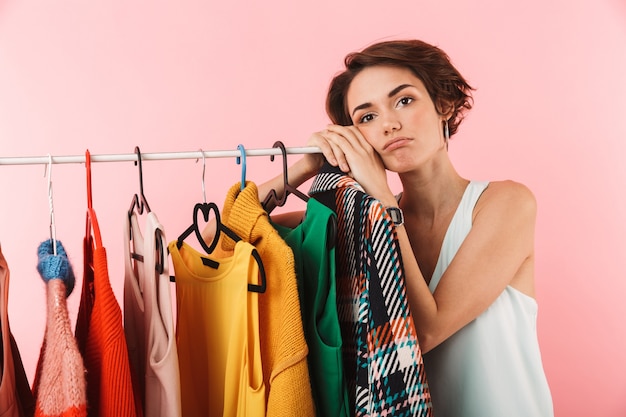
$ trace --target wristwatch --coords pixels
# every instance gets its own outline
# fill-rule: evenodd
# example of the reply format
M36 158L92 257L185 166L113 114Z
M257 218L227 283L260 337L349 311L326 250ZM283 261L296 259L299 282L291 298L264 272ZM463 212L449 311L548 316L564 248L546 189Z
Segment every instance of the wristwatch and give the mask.
M397 226L403 225L404 221L403 213L401 209L398 207L386 207L386 209L390 216L394 224Z

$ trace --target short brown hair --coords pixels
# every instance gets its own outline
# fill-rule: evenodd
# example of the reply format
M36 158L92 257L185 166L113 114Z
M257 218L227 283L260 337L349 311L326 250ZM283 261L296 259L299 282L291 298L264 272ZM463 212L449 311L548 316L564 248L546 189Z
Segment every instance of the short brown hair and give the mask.
M347 108L346 95L352 81L357 74L365 68L379 65L401 67L411 70L424 84L437 110L441 114L451 113L449 120L449 131L451 136L455 133L466 112L472 108L473 100L471 94L473 89L452 64L447 54L439 48L419 40L395 40L377 43L370 46L361 51L348 54L345 59L345 70L334 77L330 85L326 101L326 111L333 123L341 125L352 125L352 119Z

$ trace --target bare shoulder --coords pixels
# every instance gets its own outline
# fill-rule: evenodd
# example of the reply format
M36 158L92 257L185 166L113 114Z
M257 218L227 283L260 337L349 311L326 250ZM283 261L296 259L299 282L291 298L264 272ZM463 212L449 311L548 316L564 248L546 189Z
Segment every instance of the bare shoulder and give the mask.
M474 211L474 218L482 211L492 213L499 212L505 215L512 215L516 213L534 217L537 203L533 192L525 185L519 182L508 180L490 182L478 201Z

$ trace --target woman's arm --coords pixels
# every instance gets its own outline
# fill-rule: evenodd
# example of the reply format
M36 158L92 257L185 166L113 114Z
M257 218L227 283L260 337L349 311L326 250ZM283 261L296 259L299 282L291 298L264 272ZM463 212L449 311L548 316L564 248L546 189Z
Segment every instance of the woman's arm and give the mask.
M536 212L536 202L533 195L525 186L510 181L493 183L484 191L474 210L472 228L453 260L442 277L435 292L431 293L420 269L405 226L396 227L401 250L407 285L407 292L422 351L426 353L477 317L489 307L507 286L512 285L532 297L534 282L533 268L534 262L534 232ZM398 206L394 196L387 183L386 174L382 161L355 126L329 126L323 136L332 148L334 156L344 171L349 170L352 176L364 187L365 191L386 206Z
M472 228L445 272L432 296L419 268L404 226L397 229L407 280L407 291L421 346L423 352L428 352L477 317L489 307L509 284L533 297L534 234L536 211L536 202L533 195L525 186L510 181L493 183L484 191L475 208Z

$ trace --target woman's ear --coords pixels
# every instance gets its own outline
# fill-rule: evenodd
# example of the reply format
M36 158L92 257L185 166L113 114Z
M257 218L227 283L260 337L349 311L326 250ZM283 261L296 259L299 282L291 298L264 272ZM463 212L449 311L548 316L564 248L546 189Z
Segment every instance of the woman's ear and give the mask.
M445 118L446 120L450 118L454 112L454 104L451 102L441 98L439 99L438 99L435 105L437 112Z

